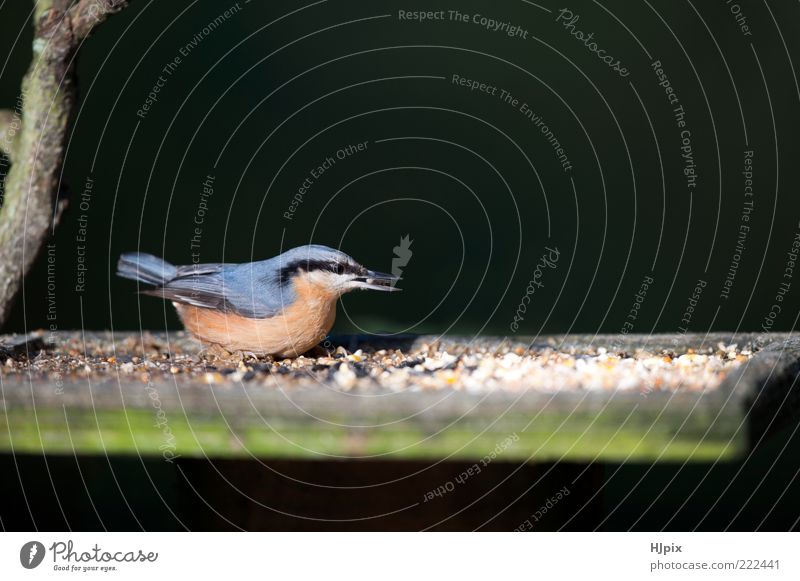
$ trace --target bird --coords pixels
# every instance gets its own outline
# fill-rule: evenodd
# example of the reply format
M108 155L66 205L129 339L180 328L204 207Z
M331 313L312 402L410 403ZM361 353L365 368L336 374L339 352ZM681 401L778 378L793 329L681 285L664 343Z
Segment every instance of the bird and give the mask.
M342 294L358 289L391 292L400 290L395 285L400 277L368 269L343 252L321 245L311 244L294 248L267 260L244 263L215 263L175 266L151 254L136 252L124 253L120 256L117 267L118 276L148 284L154 287L140 292L172 301L186 330L205 345L231 353L239 352L262 356L289 358L300 356L319 344L327 335L334 323L337 301Z

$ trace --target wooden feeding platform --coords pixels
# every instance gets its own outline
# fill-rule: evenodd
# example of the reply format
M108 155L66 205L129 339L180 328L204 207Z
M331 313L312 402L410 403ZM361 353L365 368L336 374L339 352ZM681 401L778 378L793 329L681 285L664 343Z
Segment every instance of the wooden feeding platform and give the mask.
M630 335L571 335L513 339L421 336L349 336L333 338L313 357L276 361L235 354L225 360L211 355L182 333L63 333L0 337L0 451L13 453L96 454L207 458L350 459L435 461L496 459L526 463L563 461L710 461L741 458L757 441L796 420L799 408L795 385L800 343L786 334Z

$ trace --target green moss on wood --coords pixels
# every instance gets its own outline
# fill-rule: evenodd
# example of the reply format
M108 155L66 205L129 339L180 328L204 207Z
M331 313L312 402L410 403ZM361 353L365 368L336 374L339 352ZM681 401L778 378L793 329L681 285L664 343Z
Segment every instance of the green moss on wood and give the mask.
M306 423L279 418L268 418L268 423L259 423L255 417L240 419L203 414L183 415L170 413L167 433L150 410L70 410L48 409L36 411L13 409L0 416L0 450L31 453L94 453L152 455L169 454L198 457L263 457L282 458L381 457L385 459L461 459L478 461L491 454L498 444L513 433L520 438L495 456L497 460L508 461L596 460L665 461L705 461L735 457L743 453L746 443L739 422L732 418L711 423L702 415L688 417L684 428L678 429L680 422L671 417L644 425L643 420L620 428L619 414L608 412L599 415L573 414L564 422L566 416L545 415L524 429L530 418L516 414L503 420L496 429L484 432L473 422L444 429L436 435L414 423L403 423L371 429L350 429L326 423Z

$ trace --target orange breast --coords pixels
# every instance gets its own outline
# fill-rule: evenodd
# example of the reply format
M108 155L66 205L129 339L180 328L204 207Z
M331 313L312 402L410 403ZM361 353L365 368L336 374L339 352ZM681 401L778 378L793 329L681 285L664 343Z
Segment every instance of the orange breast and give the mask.
M292 305L273 317L262 319L249 318L230 313L183 304L174 303L186 330L204 343L217 344L229 351L248 351L261 355L273 355L281 357L293 357L303 354L323 340L332 327L335 319L336 296L299 277L295 282L296 299Z

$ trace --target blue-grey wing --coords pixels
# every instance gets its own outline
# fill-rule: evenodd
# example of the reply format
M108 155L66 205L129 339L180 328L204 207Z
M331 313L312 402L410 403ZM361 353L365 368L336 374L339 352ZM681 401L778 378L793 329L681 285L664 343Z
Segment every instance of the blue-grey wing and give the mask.
M259 263L236 265L215 264L183 266L179 268L178 276L159 288L146 292L174 301L200 307L230 312L250 318L266 318L276 315L293 301L293 293L290 285L282 285L272 274L270 270Z
M197 264L178 266L176 267L177 273L177 277L183 277L192 275L213 274L221 272L224 270L233 268L239 265L234 264L222 263L205 263L203 264Z

